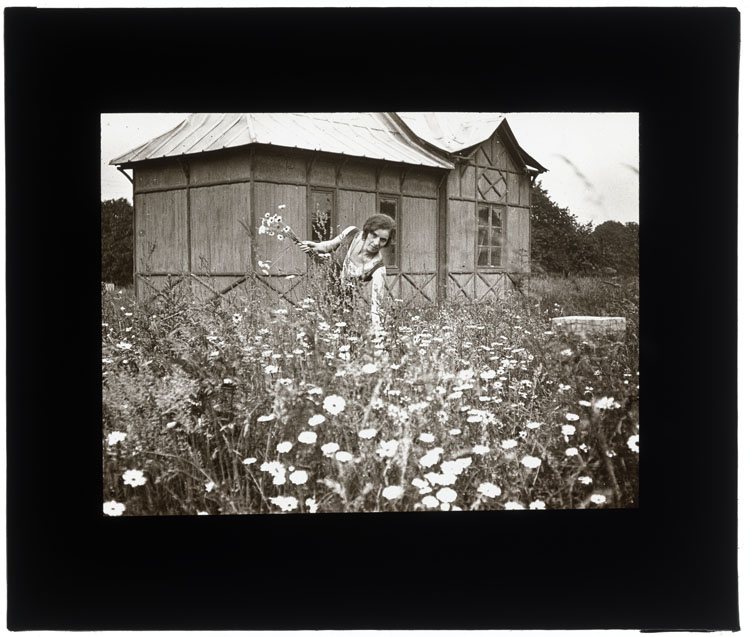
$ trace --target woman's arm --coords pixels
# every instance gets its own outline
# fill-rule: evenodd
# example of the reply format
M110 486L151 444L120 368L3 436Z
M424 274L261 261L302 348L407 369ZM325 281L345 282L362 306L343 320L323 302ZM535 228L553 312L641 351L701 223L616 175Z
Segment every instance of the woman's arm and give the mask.
M386 283L385 279L386 271L385 267L381 267L376 269L372 276L371 311L372 328L377 331L382 330L382 323L383 301L386 289Z
M330 253L337 249L341 244L345 236L349 233L358 229L354 226L349 226L341 233L336 237L330 240L321 242L305 241L299 242L309 250L305 251L312 251L318 253Z

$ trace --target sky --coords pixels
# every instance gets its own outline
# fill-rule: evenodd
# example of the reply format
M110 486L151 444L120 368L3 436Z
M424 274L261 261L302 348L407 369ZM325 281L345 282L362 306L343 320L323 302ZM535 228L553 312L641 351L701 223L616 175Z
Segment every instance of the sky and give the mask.
M539 182L548 192L554 202L573 213L581 223L593 222L594 226L608 220L624 222L639 220L638 195L638 113L510 113L505 115L519 144L549 171L539 178ZM171 129L186 117L187 113L163 114L103 114L101 118L102 138L101 182L103 200L125 197L132 202L132 188L130 182L113 166L108 165L110 160Z

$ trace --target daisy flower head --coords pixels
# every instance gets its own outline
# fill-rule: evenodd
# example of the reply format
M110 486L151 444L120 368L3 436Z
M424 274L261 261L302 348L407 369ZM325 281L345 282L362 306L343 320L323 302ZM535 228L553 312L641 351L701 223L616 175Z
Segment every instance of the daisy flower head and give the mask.
M323 423L326 419L322 414L315 414L308 419L308 425L312 426L316 426Z
M318 509L318 504L315 500L314 498L307 498L305 501L305 505L307 506L310 513L316 513Z
M126 439L127 435L126 433L118 431L114 431L107 435L107 442L108 446L112 446L119 443Z
M583 484L588 485L592 484L593 481L591 477L587 476L583 476L578 478L578 481L582 483Z
M114 501L103 502L103 513L106 515L116 517L122 515L126 508L124 504Z
M490 450L488 446L482 445L475 445L472 450L472 452L478 455L483 455L487 454Z
M389 500L399 499L403 494L403 488L397 485L393 485L387 487L383 489L382 493L383 497Z
M399 443L398 440L393 439L388 441L381 441L378 448L377 453L381 458L390 457L394 457L397 451Z
M501 493L501 488L489 482L485 482L480 484L477 490L480 494L486 497L493 498L498 497Z
M531 502L529 506L529 509L534 510L542 510L546 509L546 503L540 500L536 500L532 502Z
M333 394L328 396L324 399L323 406L324 410L332 415L336 415L342 412L346 406L346 402L343 397Z
M627 446L635 453L639 453L639 435L637 434L629 437L627 442Z
M425 477L431 484L436 485L446 486L450 485L455 484L457 478L455 474L447 473L449 474L430 472L425 474Z
M464 469L471 465L472 460L469 456L464 458L459 458L455 460L445 461L441 463L441 470L443 474L450 475L460 475Z
M429 433L421 433L419 436L419 440L426 443L432 443L435 441L435 437L433 434Z
M572 425L564 425L561 427L561 431L564 436L569 436L574 435L576 431L576 427Z
M291 442L287 441L280 442L282 443L277 444L276 448L277 452L281 453L285 453L289 452L292 448L293 444Z
M447 487L443 487L435 494L438 500L444 503L450 503L455 501L457 496L456 491L452 489Z
M206 492L212 492L216 485L213 481L209 481L204 485Z
M304 444L314 444L317 440L317 433L312 431L305 431L300 433L298 437L298 441Z
M598 494L594 494L592 495L591 496L591 502L598 505L603 504L606 502L606 498L604 495Z
M368 440L373 438L377 435L377 430L373 428L367 428L358 432L358 436L362 439Z
M518 442L514 440L510 439L506 439L501 442L501 447L504 449L510 449L516 447L518 444Z
M352 454L346 451L338 451L335 455L335 459L340 462L348 462L352 460L353 458Z
M536 422L527 422L526 425L527 428L532 429L536 429L540 427L542 423Z
M253 464L257 462L257 458L253 457L249 457L247 458L246 458L242 461L244 465L249 465Z
M493 379L496 377L496 373L493 369L489 369L480 373L480 378L481 378L488 381Z
M514 501L508 501L510 502L506 502L504 506L505 510L525 510L525 507L519 503Z
M279 507L282 511L287 512L297 509L298 503L297 498L290 496L278 496L270 498L270 502Z
M374 374L377 370L377 366L375 364L371 363L366 363L362 368L362 373L370 375L370 374Z
M440 504L439 500L435 497L431 495L426 495L421 501L424 506L428 508L437 508Z
M593 404L596 409L604 410L616 408L620 408L620 404L615 401L613 397L602 397Z
M573 413L566 413L566 417L565 415L566 420L573 422L577 421L581 418L579 416Z
M334 442L330 442L322 445L320 450L326 455L331 455L340 449L338 444Z
M133 469L124 472L122 477L124 482L130 486L135 487L144 485L147 481L142 471Z
M270 422L270 421L275 419L275 415L271 414L266 414L268 415L262 415L257 418L257 422Z
M439 456L443 453L443 449L441 447L437 447L430 450L419 459L419 464L425 467L430 467L436 464L439 460Z
M299 485L306 483L308 479L308 475L306 471L302 470L296 470L289 475L289 480L292 484Z
M432 489L427 481L420 478L415 477L411 483L414 486L419 489L419 493L422 494L428 493L432 491Z
M527 455L522 458L521 463L526 467L530 469L534 469L539 467L542 462L540 458Z
M451 428L448 433L452 436L456 436L461 434L461 429L459 428Z
M578 449L575 447L570 447L565 450L565 454L566 456L571 457L578 455Z

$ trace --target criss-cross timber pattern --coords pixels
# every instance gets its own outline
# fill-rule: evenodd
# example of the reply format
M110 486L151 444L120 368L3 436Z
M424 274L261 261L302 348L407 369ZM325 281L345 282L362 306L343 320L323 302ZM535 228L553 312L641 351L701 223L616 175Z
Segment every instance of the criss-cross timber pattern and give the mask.
M448 277L448 298L464 298L471 301L477 301L501 297L510 287L515 285L509 274L505 272L493 273L475 272L471 273L449 272Z
M506 182L502 172L494 168L484 168L478 179L477 185L479 193L484 200L492 202L499 202L503 200L507 190Z

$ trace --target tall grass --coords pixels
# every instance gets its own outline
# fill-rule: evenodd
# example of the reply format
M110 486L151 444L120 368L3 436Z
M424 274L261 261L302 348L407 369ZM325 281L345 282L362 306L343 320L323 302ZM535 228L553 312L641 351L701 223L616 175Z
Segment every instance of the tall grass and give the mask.
M617 287L596 279L534 279L528 295L511 295L498 302L411 307L396 303L389 308L384 334L372 335L365 312L345 312L335 299L309 298L295 306L263 303L252 285L230 299L207 304L177 286L150 303L137 303L128 290L102 295L104 511L128 515L435 510L542 508L634 507L638 502L638 282L621 280ZM601 337L587 341L552 330L550 318L574 314L618 315L628 319L625 338Z

